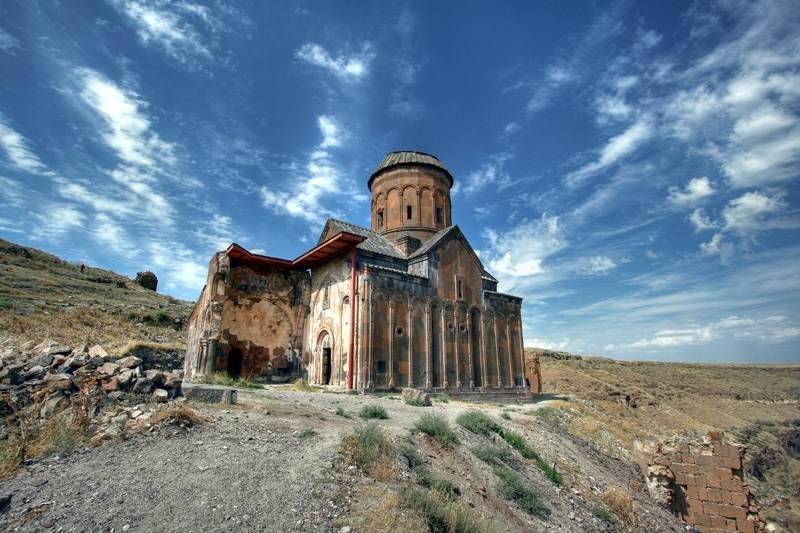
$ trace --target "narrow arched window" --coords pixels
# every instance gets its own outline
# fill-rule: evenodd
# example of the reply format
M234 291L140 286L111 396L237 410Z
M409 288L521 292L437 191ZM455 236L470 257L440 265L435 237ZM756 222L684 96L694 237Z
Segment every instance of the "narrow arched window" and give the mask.
M383 209L379 209L377 212L377 217L378 227L383 227L384 223Z
M408 205L406 208L407 220L412 220L412 206Z

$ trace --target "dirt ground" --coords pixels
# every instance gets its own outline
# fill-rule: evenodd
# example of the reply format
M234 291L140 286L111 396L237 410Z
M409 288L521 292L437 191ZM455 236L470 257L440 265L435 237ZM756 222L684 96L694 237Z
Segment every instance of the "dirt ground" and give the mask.
M364 404L381 404L391 418L378 422L386 432L396 437L407 435L422 412L439 412L454 422L457 415L474 405L452 401L428 407L414 407L403 404L396 395L383 397L316 392L295 392L281 386L239 393L240 405L233 408L191 403L199 412L213 418L210 423L192 428L167 427L95 448L82 449L64 458L52 457L26 465L15 478L0 482L0 497L11 495L10 508L0 516L0 528L11 531L61 530L147 531L162 530L201 531L338 531L347 525L359 532L364 514L381 491L388 492L402 480L379 484L349 468L333 468L339 440L361 422L357 414ZM631 491L643 521L662 530L678 530L680 525L674 517L651 502L636 483L638 474L631 464L608 457L585 443L548 427L529 413L544 404L509 405L509 407L477 405L505 425L524 434L543 456L556 463L565 476L565 487L554 486L532 466L528 473L553 513L547 521L530 517L495 493L491 470L468 451L483 438L456 428L463 443L454 450L444 450L421 436L414 437L435 471L462 487L462 498L497 531L557 530L562 531L598 531L627 529L598 519L593 512L599 493L612 486ZM498 418L504 409L511 420ZM335 414L340 407L349 418Z

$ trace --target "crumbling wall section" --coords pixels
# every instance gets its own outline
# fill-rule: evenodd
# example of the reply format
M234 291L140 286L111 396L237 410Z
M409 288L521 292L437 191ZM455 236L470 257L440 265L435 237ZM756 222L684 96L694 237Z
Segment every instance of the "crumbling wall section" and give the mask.
M220 252L211 260L207 282L189 319L185 371L188 381L212 372L227 372L259 381L283 382L302 375L304 368L302 360L303 331L310 295L310 277L306 271L242 264L231 260L224 252Z
M716 431L702 438L688 436L674 439L657 445L639 446L640 461L650 494L654 499L671 508L688 524L703 532L736 531L750 533L764 530L764 524L758 508L743 477L742 460L745 450L742 445L722 441L724 436Z

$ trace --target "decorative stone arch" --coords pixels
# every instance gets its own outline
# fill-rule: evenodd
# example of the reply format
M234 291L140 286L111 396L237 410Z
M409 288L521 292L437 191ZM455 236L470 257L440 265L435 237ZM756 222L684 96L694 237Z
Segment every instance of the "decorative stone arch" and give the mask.
M391 339L390 330L391 324L389 314L390 295L379 289L372 292L370 303L371 307L370 319L369 370L372 376L371 382L375 388L388 388L390 383L391 365L390 357Z
M419 197L418 188L410 185L404 187L401 194L402 216L403 225L419 225Z
M434 190L430 187L423 187L419 189L420 199L420 225L428 227L434 227L434 211L435 207L434 202Z
M373 222L373 230L377 231L381 228L386 226L386 211L385 213L386 196L381 192L376 196L372 206L373 216L372 218Z
M332 384L333 380L333 370L335 339L334 335L329 327L323 327L317 332L314 352L317 363L317 372L316 383L326 385Z

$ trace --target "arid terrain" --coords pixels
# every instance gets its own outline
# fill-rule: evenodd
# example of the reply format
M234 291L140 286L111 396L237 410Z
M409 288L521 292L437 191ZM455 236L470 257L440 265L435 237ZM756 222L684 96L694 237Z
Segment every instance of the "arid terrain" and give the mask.
M240 388L238 405L208 404L173 397L164 375L179 381L171 368L144 371L160 387L147 394L108 388L89 397L85 382L122 380L119 367L139 371L131 345L174 352L184 343L184 321L193 304L148 291L122 275L66 262L41 252L2 241L0 249L0 369L16 368L27 379L36 344L67 345L57 364L68 366L74 357L87 359L85 369L75 371L70 403L61 401L61 412L39 417L54 381L49 369L14 385L1 384L7 428L0 437L0 527L5 530L222 531L679 531L686 528L677 517L650 498L633 452L637 441L659 440L690 431L721 430L747 446L745 476L775 530L797 531L800 478L800 366L697 365L623 362L540 351L545 394L526 404L473 404L435 396L432 406L407 404L399 394L358 395L300 384L266 386L219 381ZM103 345L106 356L89 358L82 347ZM19 432L24 429L27 447L20 460ZM13 402L28 403L28 416Z

